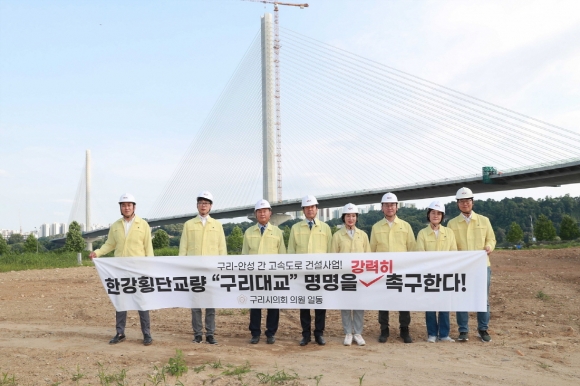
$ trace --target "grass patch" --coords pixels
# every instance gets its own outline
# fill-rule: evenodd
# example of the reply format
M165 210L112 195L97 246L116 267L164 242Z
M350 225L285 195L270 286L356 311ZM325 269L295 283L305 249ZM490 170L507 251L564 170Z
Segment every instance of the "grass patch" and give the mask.
M263 384L278 385L288 381L294 380L300 378L296 373L292 374L287 373L283 370L280 370L271 375L268 373L260 373L256 374L259 381L259 383Z
M211 362L210 361L209 366L216 369L219 368L223 368L223 365L221 363L221 359L218 359L218 361Z
M228 376L239 375L247 373L251 371L251 367L248 361L244 365L236 366L230 369L227 369L222 372L222 374Z
M177 349L176 351L176 355L174 358L170 358L166 367L167 372L172 375L178 377L182 376L183 374L188 372L188 368L186 363L183 357L183 354L181 350Z
M78 384L79 386L79 381L85 377L85 374L80 372L80 366L78 365L77 364L76 373L71 373L71 381L75 382L77 386Z
M155 249L154 251L154 255L157 256L178 256L179 250L179 248L175 247L167 247L165 248Z
M0 256L0 272L16 271L34 269L66 268L78 266L77 259L77 254L74 252L45 252L41 253L5 254ZM94 265L88 257L88 252L82 252L82 262L83 266L90 266Z
M536 293L536 298L537 298L543 301L548 301L550 298L550 296L546 294L541 290Z
M14 374L10 375L7 373L2 372L0 378L0 386L16 386L17 384L17 380Z
M541 361L538 365L545 370L548 370L551 366L552 368L552 366L542 362Z
M193 370L196 374L201 372L205 370L205 366L207 365L203 364L205 365L201 365L197 367L194 367Z
M219 309L218 314L218 315L223 316L229 316L234 315L234 310L230 309Z
M567 242L547 242L543 241L536 244L530 244L529 247L526 245L529 249L564 249L569 248L580 247L580 242L575 241Z
M240 309L240 314L243 315L247 315L249 313L249 309L245 308L244 309Z
M128 385L128 381L126 380L127 370L125 369L120 370L118 373L108 373L104 367L100 362L97 362L99 368L97 376L99 380L101 386L123 386Z

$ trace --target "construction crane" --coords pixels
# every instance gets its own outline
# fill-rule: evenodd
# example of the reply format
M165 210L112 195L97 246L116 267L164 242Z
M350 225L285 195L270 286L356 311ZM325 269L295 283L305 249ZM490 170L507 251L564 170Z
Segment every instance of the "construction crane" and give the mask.
M243 0L248 1L274 5L274 43L273 47L274 51L275 88L275 108L276 120L275 124L276 130L276 154L277 176L277 201L282 202L282 167L281 144L281 126L280 103L280 46L278 5L301 7L300 10L310 6L306 3L290 3L265 0Z

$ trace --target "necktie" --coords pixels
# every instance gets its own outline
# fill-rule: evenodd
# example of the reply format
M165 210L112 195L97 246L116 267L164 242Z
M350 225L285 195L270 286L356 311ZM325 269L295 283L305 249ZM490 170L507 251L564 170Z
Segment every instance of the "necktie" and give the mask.
M311 229L313 225L313 221L308 221L309 227Z
M260 230L262 235L263 235L265 228L264 226L260 226Z

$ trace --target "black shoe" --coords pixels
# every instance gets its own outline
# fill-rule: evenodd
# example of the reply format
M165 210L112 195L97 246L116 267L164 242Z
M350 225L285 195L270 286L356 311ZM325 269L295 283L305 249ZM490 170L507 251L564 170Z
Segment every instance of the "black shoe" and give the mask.
M326 344L325 340L323 336L317 336L316 335L315 340L317 344L322 346Z
M274 336L268 336L267 339L267 344L274 344L276 340Z
M211 344L213 345L218 344L217 339L216 341L213 335L207 335L206 338L206 343Z
M194 343L202 343L202 336L195 336L193 340Z
M478 331L480 338L484 343L489 342L491 341L491 337L487 331L488 330L478 330Z
M300 346L305 346L312 340L309 338L303 337L301 341L300 342Z
M252 344L256 344L260 341L260 337L259 335L257 336L252 336L251 340L250 338L250 343Z
M126 336L124 334L120 334L118 332L109 342L109 344L116 344L122 342L126 339Z
M469 340L467 332L460 332L460 333L457 339L458 342L462 342L463 343L468 341Z
M153 341L151 336L147 334L144 335L143 344L146 346L148 346L152 344L152 340Z
M412 343L413 341L409 333L409 328L407 327L401 327L400 330L400 337L403 339L404 343Z
M382 330L380 335L378 339L378 342L381 343L386 343L388 339L389 335L389 331L387 328L386 330Z

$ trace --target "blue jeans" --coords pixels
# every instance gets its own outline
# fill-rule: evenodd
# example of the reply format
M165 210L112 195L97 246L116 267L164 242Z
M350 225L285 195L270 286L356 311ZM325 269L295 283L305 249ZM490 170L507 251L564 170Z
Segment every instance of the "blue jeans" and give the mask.
M488 330L488 326L490 318L489 296L489 292L491 277L491 269L488 265L487 270L487 312L477 312L478 330ZM456 318L459 332L469 332L468 323L469 317L467 312L456 312Z
M449 336L450 326L450 312L440 312L437 319L437 312L433 311L425 312L426 319L426 323L428 336L435 336L440 338L444 338Z

